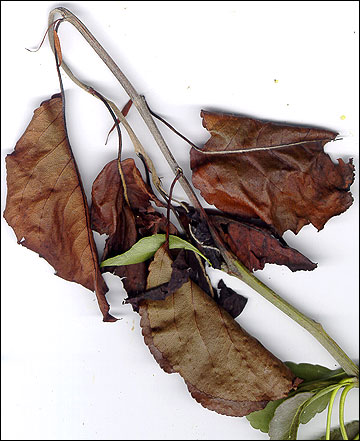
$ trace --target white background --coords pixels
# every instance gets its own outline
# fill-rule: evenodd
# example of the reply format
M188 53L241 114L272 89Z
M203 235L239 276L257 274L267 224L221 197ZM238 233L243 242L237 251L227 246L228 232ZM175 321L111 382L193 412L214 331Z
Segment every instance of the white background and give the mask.
M6 2L2 3L2 174L1 211L5 208L6 188L4 160L26 128L36 107L59 90L54 61L47 40L39 52L31 53L24 48L36 48L46 30L48 12L55 6L67 6L84 22L123 70L138 91L146 96L151 107L200 146L209 137L201 125L200 108L251 115L256 118L325 127L340 132L344 140L326 145L326 150L333 159L354 157L357 177L352 188L355 202L347 212L330 220L321 232L308 225L297 235L285 233L286 240L318 264L316 271L292 273L287 268L270 265L256 275L301 311L320 322L351 358L358 360L358 208L359 204L358 99L358 2L65 2ZM112 275L104 275L111 289L108 297L114 314L123 319L114 324L103 324L94 295L81 286L55 277L53 268L34 253L17 244L13 231L2 218L2 439L267 439L267 435L252 429L246 419L222 416L203 408L191 398L180 376L164 374L144 344L139 325L139 316L121 302L125 296L120 280ZM238 322L282 360L318 363L333 369L339 366L314 338L254 292L235 279L225 276L226 282L250 299ZM69 136L88 196L94 179L103 166L116 155L117 141L114 133L106 147L103 142L113 122L102 104L78 88L64 75ZM70 24L62 24L59 32L64 58L79 76L121 107L127 99L119 84ZM133 108L128 117L153 159L166 188L172 180L171 172ZM164 133L176 158L189 176L189 146L164 128ZM299 430L299 439L313 439L324 427L326 417L324 413ZM346 409L346 420L356 419L358 392L352 391ZM124 157L133 156L130 140L124 134ZM184 197L178 185L174 196ZM220 273L214 270L213 279L219 279ZM97 235L98 246L105 240ZM333 424L339 423L334 411Z

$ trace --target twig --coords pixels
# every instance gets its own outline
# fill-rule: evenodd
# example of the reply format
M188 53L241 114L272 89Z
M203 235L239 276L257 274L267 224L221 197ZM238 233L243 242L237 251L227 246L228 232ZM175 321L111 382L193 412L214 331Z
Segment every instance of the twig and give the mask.
M359 369L337 344L326 333L320 324L307 317L283 299L258 279L239 262L234 255L227 250L215 228L208 222L210 231L216 245L219 249L228 267L229 272L249 285L262 296L312 334L339 363L348 375L359 376ZM66 8L59 7L51 11L49 15L49 23L53 23L55 14L58 13L76 28L90 45L107 66L120 83L131 99L146 124L173 172L175 175L181 170L162 136L151 115L143 97L138 94L130 82L109 55L80 20ZM208 220L207 216L197 197L185 176L181 174L179 181L190 201L204 219ZM49 33L49 39L52 50L55 51L53 34ZM62 67L68 75L72 75L71 71L63 60ZM72 78L79 86L83 88L83 83L76 79Z
M160 121L176 134L190 145L193 149L202 154L206 156L213 155L225 155L236 154L251 153L259 151L264 151L284 148L288 147L299 146L310 143L326 142L335 141L339 138L328 138L312 140L306 140L292 143L278 144L280 145L263 146L257 147L257 146L232 150L205 150L200 148L190 140L182 134L163 118L158 115L151 109L147 103L146 104L151 115Z

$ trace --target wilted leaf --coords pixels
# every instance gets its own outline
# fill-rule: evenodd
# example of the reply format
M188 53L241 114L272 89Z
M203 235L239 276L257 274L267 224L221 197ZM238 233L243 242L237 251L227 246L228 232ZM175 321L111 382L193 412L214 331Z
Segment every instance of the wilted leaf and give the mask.
M269 425L269 436L271 440L296 440L298 428L300 423L300 416L305 404L314 394L310 392L306 392L302 393L299 393L292 397L287 399L276 408L274 415Z
M160 247L160 246L164 244L166 240L166 234L154 234L154 235L142 238L131 247L128 251L124 253L105 260L101 263L101 267L110 266L118 266L136 264L150 259ZM177 236L169 235L169 249L186 249L195 252L208 261L206 257L196 249L193 245Z
M359 434L359 421L357 420L345 424L345 428L348 436L348 439L351 440L355 439L355 436ZM343 438L341 434L340 427L331 430L330 433L330 440L343 440ZM324 435L322 436L316 439L322 440L326 440L326 436Z
M264 407L268 401L285 397L292 388L294 378L289 369L268 351L255 339L246 333L230 315L190 280L177 291L162 301L143 301L140 307L141 324L145 341L155 358L166 372L178 372L184 379L193 397L205 407L223 414L234 416L242 416ZM164 248L160 248L149 268L148 289L167 283L171 275L171 260Z
M94 230L101 234L106 234L109 236L106 242L102 259L106 259L107 256L113 256L126 251L137 241L138 237L134 215L130 207L126 204L122 185L116 161L113 161L107 164L95 180L92 189L91 223ZM147 269L146 264L142 263L127 267L105 268L110 271L121 277L124 277L123 282L125 288L129 295L135 294L143 291L146 285Z
M252 224L248 222L237 220L222 216L211 216L211 220L218 230L221 236L230 249L237 257L250 271L263 269L266 263L285 265L292 271L305 270L312 270L318 266L296 250L288 246L283 239L277 237L267 228Z
M196 245L209 260L214 268L221 269L221 264L223 260L218 249L215 246L207 221L200 216L199 212L187 204L187 211L181 206L176 208L181 223L186 230L189 236L190 236L196 240Z
M109 306L105 297L107 288L99 269L97 253L90 225L89 212L79 173L71 149L66 132L61 95L54 95L50 100L43 102L39 108L35 110L34 115L24 134L16 144L15 151L6 157L8 191L6 208L4 214L5 219L14 230L19 243L36 252L53 266L58 276L70 281L74 281L95 292L105 321L117 320L109 314Z
M303 270L313 270L317 265L312 262L298 251L288 246L285 241L272 230L260 219L245 220L233 215L227 215L216 210L206 209L209 219L216 228L220 236L231 251L235 254L239 261L251 271L264 269L265 263L270 263L288 266L292 271ZM207 223L202 219L197 211L193 207L187 206L187 212L180 207L177 209L183 223L196 239L201 250L209 259L215 268L220 269L222 261L219 251L216 248Z
M127 251L137 242L140 237L166 231L167 219L160 213L156 212L151 205L152 200L158 207L163 205L145 183L133 159L127 159L121 162L122 171L125 179L130 208L126 202L124 196L124 191L119 173L117 159L107 163L94 182L92 190L92 201L91 214L92 228L99 233L108 235L102 260L121 254ZM118 267L107 267L103 269L124 278L123 283L128 295L132 296L144 291L146 286L147 264L142 261L141 263ZM171 224L170 232L176 235L176 228Z
M140 294L135 297L132 297L124 300L126 303L130 303L134 308L134 310L138 311L139 305L142 300L164 300L168 296L172 294L178 290L181 286L189 280L190 276L191 269L188 265L184 257L185 252L183 249L178 255L175 260L172 264L172 269L171 276L169 282L164 283L158 286L151 288ZM164 247L166 245L161 245Z
M233 290L227 286L222 279L218 282L219 296L217 300L216 298L217 303L222 307L234 318L240 315L247 303L247 298L237 293Z
M351 161L346 165L341 158L335 165L323 149L325 144L336 137L336 133L330 131L281 125L237 116L202 111L203 125L212 136L202 149L206 152L226 151L250 149L250 152L240 153L207 155L191 149L191 167L193 171L193 182L207 202L228 213L251 218L260 218L267 224L273 226L281 236L286 229L296 233L305 225L311 223L318 229L322 229L328 219L345 211L352 203L352 197L348 190L354 178L353 173L354 168ZM263 151L262 148L295 143L295 145Z

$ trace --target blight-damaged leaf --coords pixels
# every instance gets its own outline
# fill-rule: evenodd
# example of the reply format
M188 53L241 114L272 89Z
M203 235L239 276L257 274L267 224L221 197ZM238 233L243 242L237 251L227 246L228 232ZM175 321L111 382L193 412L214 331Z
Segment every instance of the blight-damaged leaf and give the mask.
M312 270L316 268L316 264L312 262L298 251L288 246L285 241L264 223L259 219L246 219L220 212L216 210L208 209L206 211L211 223L215 226L220 236L229 249L234 253L241 263L251 271L263 269L266 263L285 265L292 271L305 270ZM193 207L188 206L186 211L179 206L177 209L182 222L196 239L199 244L201 250L209 259L215 268L221 269L221 260L220 255L216 248L207 223Z
M234 416L243 416L255 410L262 409L269 401L285 397L293 387L294 377L286 366L270 353L255 339L246 333L230 315L190 280L177 291L162 301L145 301L140 305L141 324L146 344L162 368L168 373L177 372L183 377L193 397L204 406L219 413ZM171 275L171 260L164 248L160 248L149 268L148 289L168 282Z
M121 162L122 171L125 179L130 206L125 202L124 191L119 172L117 159L109 162L98 175L94 182L92 190L92 201L91 214L92 228L99 233L108 235L102 260L121 254L129 250L137 241L141 237L166 231L167 219L160 213L156 212L151 205L152 200L158 207L163 205L145 183L133 159L127 159ZM123 283L128 295L133 296L145 290L147 273L147 263L140 263L127 266L115 267L105 267L103 271L109 271L123 278ZM176 228L170 224L170 233L176 234Z
M263 269L266 263L285 265L292 271L305 270L312 270L318 266L296 250L288 246L283 239L278 238L267 228L252 224L248 222L240 221L222 216L211 216L211 220L217 228L224 241L230 249L237 257L250 271Z
M219 296L217 300L216 298L217 303L222 307L234 318L240 315L247 303L247 298L239 294L230 288L226 286L226 285L222 279L218 282Z
M57 275L63 279L76 282L95 292L105 322L117 320L109 314L109 306L105 297L107 287L100 273L97 254L90 225L89 212L80 177L66 133L62 99L60 95L55 95L49 100L44 102L35 110L34 115L24 134L17 143L14 152L6 157L8 193L4 216L8 223L14 230L19 243L36 252L53 266Z
M225 212L250 218L259 218L272 227L281 235L287 230L298 233L303 226L310 223L320 230L331 217L343 213L352 203L353 199L348 190L354 178L352 161L346 164L341 158L335 165L323 149L324 145L336 137L336 133L330 131L281 125L237 116L202 111L203 125L212 136L202 149L207 152L228 151L250 149L250 152L240 153L207 155L191 149L191 166L193 173L193 182L207 202ZM296 144L291 146L268 150L260 150L265 147L272 147L286 144Z
M168 296L172 294L178 290L181 286L189 280L190 276L191 268L188 267L185 257L185 252L183 249L177 256L175 260L172 264L172 269L171 276L169 282L164 283L158 286L151 288L140 294L135 297L132 297L124 300L126 303L130 303L137 312L139 308L140 302L143 300L164 300ZM166 245L161 245L164 247Z

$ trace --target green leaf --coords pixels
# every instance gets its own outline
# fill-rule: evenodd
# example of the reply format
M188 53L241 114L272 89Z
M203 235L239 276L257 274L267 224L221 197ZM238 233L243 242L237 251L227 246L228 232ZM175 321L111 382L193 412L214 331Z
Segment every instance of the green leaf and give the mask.
M359 432L359 421L357 420L345 424L345 427L348 437L349 440L353 440L355 437ZM331 430L330 435L330 440L343 440L343 438L341 434L340 427L336 427L336 428ZM316 439L322 440L326 440L326 436L324 435L322 436Z
M305 383L306 382L331 378L331 377L336 375L340 375L344 372L343 369L331 370L323 366L319 365L315 365L307 363L303 363L297 364L293 362L284 362L296 376L303 379Z
M298 428L300 423L300 416L305 404L314 394L310 392L304 392L287 399L276 408L274 415L269 425L269 436L271 440L296 440Z
M276 409L285 399L285 398L269 402L263 410L255 411L246 416L247 419L250 423L252 427L261 431L268 434L269 428L269 424L274 415Z
M108 266L118 266L134 264L143 262L151 258L160 247L160 246L164 244L166 240L166 234L156 234L141 239L137 242L126 252L117 256L107 259L100 264L101 267ZM196 248L190 243L174 235L169 235L169 248L172 249L178 248L190 250L198 254L206 260L211 265L209 260Z
M269 425L274 415L276 409L284 402L297 395L302 394L306 391L312 392L312 397L302 408L299 419L300 423L305 424L311 420L316 414L322 412L327 406L330 399L333 386L331 385L335 380L336 382L344 375L346 375L342 369L332 370L322 366L305 363L298 364L291 362L284 362L291 369L295 376L305 380L301 383L298 390L291 392L290 397L271 402L269 402L265 408L259 411L253 412L246 417L254 429L258 429L265 433L269 432ZM328 381L334 378L334 381Z
M323 412L326 408L330 400L332 391L327 393L323 395L320 395L317 399L315 394L314 399L315 400L310 403L305 405L302 412L300 416L300 423L305 424L309 422L317 413L319 413Z

